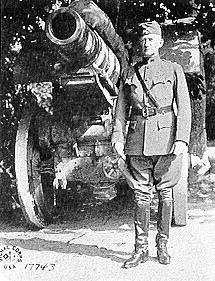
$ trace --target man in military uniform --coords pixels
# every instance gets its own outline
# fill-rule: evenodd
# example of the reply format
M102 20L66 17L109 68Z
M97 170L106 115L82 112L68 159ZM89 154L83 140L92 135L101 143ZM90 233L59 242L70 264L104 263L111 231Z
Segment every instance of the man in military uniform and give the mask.
M177 183L181 175L182 161L183 153L187 153L190 133L191 121L191 112L189 95L184 73L181 66L175 63L163 60L159 56L159 50L163 44L160 26L156 21L143 23L139 27L139 42L141 46L142 56L142 62L136 64L126 82L125 91L120 92L116 112L116 116L112 139L113 146L118 154L124 159L130 176L126 176L129 185L134 189L135 199L135 250L130 258L124 263L123 267L126 268L134 267L148 259L148 236L150 217L150 203L153 186L155 186L159 198L158 215L156 242L158 261L162 264L170 264L170 256L167 250L167 244L172 216L172 189ZM126 126L128 120L129 122L128 132L126 134Z

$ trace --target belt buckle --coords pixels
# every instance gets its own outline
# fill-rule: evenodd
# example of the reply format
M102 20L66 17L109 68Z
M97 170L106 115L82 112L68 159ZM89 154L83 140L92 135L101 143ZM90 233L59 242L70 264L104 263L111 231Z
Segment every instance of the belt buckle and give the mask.
M148 108L146 107L144 108L142 108L142 114L143 118L146 118L147 120L148 114Z
M156 114L156 108L152 107L154 108L148 107L144 108L142 110L142 116L145 118L147 118L151 116L155 116Z

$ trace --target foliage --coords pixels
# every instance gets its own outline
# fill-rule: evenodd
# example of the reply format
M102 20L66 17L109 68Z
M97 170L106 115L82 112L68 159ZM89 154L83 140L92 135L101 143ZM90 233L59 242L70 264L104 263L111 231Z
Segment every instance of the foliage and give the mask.
M120 20L119 28L118 32L123 34L124 31L129 28L134 26L138 23L150 20L155 20L162 23L168 20L173 22L179 19L188 17L192 16L196 18L193 24L193 27L198 29L204 36L205 41L209 39L213 41L214 46L215 30L214 26L215 18L215 0L177 0L173 1L167 0L128 0L120 1L115 0L115 2L120 2ZM110 7L108 4L109 0L101 0L97 2L99 2L109 14L111 14Z

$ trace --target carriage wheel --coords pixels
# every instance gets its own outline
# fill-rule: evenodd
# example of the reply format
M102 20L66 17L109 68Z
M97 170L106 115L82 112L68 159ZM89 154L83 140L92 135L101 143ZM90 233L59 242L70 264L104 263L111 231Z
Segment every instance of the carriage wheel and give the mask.
M41 155L38 132L38 125L33 108L25 110L22 118L19 123L16 140L15 149L15 167L17 182L17 186L21 207L27 221L31 226L35 226L42 229L51 220L54 203L53 184L54 175L53 162L51 158L47 159Z

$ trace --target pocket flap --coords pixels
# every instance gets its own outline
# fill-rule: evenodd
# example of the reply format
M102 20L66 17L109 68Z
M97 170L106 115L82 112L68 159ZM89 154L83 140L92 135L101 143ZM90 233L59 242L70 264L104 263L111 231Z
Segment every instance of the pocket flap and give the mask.
M153 78L153 84L155 85L161 83L159 84L163 84L170 83L171 85L172 81L171 77L168 76L164 74L160 75L155 75Z
M153 84L155 85L161 83L161 84L165 84L166 80L166 79L165 75L155 75L152 80L153 80Z
M168 112L170 113L160 114L159 113L157 124L158 125L158 129L167 128L171 128L171 127L175 126L175 119L176 121L175 117L172 112Z

